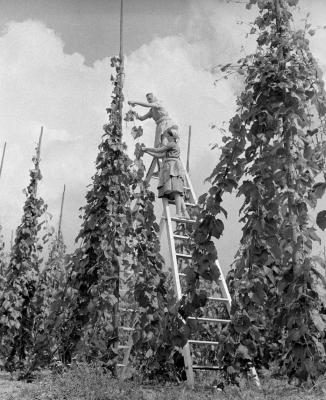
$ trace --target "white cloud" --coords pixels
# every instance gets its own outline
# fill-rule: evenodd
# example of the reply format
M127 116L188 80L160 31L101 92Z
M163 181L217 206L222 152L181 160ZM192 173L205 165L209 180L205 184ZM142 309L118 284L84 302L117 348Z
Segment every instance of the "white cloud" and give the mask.
M49 205L49 210L57 221L63 184L67 185L63 232L71 250L80 225L78 208L83 206L86 187L95 171L95 160L105 118L105 108L110 104L109 59L99 60L91 67L85 65L83 56L79 54L67 55L64 50L64 44L57 34L40 22L26 21L21 23L11 22L0 38L0 111L1 141L7 141L7 152L1 183L0 204L0 217L7 238L20 221L24 197L22 190L29 182L28 172L41 126L44 126L41 167L43 176L39 191ZM252 17L242 7L207 1L199 3L193 2L188 14L183 17L188 19L188 31L181 35L154 39L126 57L126 71L125 94L127 99L144 99L145 92L152 91L162 100L179 125L182 136L181 145L184 157L186 153L188 124L192 124L191 170L194 183L199 195L204 189L203 182L217 162L218 152L209 150L209 144L218 141L218 135L209 127L212 122L220 125L231 117L235 109L235 95L241 87L241 82L220 80L215 87L211 69L214 65L236 60L241 57L241 46L246 44L246 51L254 45L243 38L249 26L237 24L237 19L247 20ZM239 200L232 197L227 200L230 216L224 239L219 243L222 265L229 264L238 245L237 241L240 236L240 228L237 223ZM153 120L144 124L145 133L141 140L148 144L152 144L155 126ZM129 127L125 137L132 153L133 139L128 135Z

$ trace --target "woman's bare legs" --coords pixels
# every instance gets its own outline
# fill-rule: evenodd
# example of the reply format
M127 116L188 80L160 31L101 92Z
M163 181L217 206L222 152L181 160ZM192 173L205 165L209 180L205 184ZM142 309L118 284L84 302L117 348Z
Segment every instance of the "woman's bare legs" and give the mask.
M180 217L185 217L183 218L189 219L190 218L188 213L186 207L183 197L179 193L175 193L174 200L175 198L176 211L176 215Z
M180 194L179 193L175 193L174 197L176 208L176 215L180 217L182 216L182 200L183 200Z
M186 219L189 219L190 217L187 211L187 210L183 196L181 198L181 211L183 215Z

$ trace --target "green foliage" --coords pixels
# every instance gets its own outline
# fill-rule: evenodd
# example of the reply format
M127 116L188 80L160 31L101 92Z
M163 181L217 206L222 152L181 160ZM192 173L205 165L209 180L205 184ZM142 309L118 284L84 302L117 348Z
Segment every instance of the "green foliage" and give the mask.
M86 205L83 209L83 220L82 227L77 239L81 240L81 247L74 253L69 268L71 269L66 296L70 305L67 320L61 328L62 341L60 353L63 359L69 362L73 356L80 355L90 360L96 358L102 360L108 367L116 363L119 319L117 308L120 296L119 291L119 276L124 265L129 263L129 233L132 229L132 217L130 208L131 196L131 185L135 179L130 167L131 161L126 153L126 146L122 141L121 125L122 121L121 106L123 99L121 73L121 60L117 58L111 58L111 65L116 71L116 75L112 77L113 89L111 107L107 110L109 114L109 120L105 127L96 162L96 173L92 179L92 185L86 196Z
M222 344L220 355L230 375L237 376L252 363L260 367L276 359L282 373L300 380L315 379L325 370L325 334L326 320L315 279L317 274L316 260L312 255L313 241L321 242L315 228L310 225L309 214L324 194L326 183L317 181L325 168L326 143L325 132L326 97L320 69L310 51L307 36L309 25L304 30L294 31L290 28L291 13L290 7L296 5L297 1L251 0L248 5L258 4L260 13L255 22L254 32L258 32L256 53L238 61L241 72L246 71L244 92L237 99L238 111L230 121L229 130L230 134L223 137L224 144L219 162L210 177L212 187L208 194L199 198L203 208L201 212L201 224L194 236L200 239L212 236L212 221L216 221L217 238L224 229L217 216L226 214L221 206L223 194L237 189L237 195L245 198L241 208L243 229L240 249L228 278L233 300L232 311L232 322L220 337ZM316 220L320 228L325 229L325 212L320 212Z
M5 284L5 277L7 273L7 257L5 251L5 244L4 239L2 233L2 227L0 224L0 297Z
M51 241L49 255L44 267L40 272L38 282L33 300L33 306L35 310L35 314L33 328L33 352L22 376L22 378L28 379L35 370L51 365L58 350L58 343L60 340L59 331L64 315L64 310L61 309L63 305L63 295L67 286L69 257L66 254L66 248L60 230Z
M40 222L40 218L47 208L43 200L37 196L37 185L41 178L39 163L39 149L37 149L37 156L33 157L34 168L30 172L31 181L29 185L25 191L26 199L23 210L24 212L21 223L17 229L15 241L11 252L9 264L5 275L6 283L0 298L0 352L1 358L5 359L5 367L9 370L14 370L18 368L24 368L28 362L33 352L34 340L33 336L34 328L35 316L37 312L33 303L34 296L37 288L40 270L42 246L37 237L42 227L42 222Z
M136 203L132 213L134 222L131 240L132 240L133 257L129 267L129 289L133 294L139 310L134 323L133 346L134 364L143 377L165 379L172 378L175 373L172 357L174 346L175 337L179 335L178 328L180 321L177 317L177 310L174 291L168 290L169 286L167 275L164 271L164 260L160 253L160 243L158 235L159 229L154 212L154 206L155 194L149 190L148 184L144 179L145 165L140 157L142 145L137 145L135 151L136 158L134 165L138 182L134 186L133 197Z

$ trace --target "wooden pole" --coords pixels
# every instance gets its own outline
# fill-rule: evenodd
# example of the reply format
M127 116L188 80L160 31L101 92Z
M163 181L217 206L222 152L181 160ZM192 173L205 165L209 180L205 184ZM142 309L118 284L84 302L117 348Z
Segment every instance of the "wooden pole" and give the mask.
M6 142L5 142L3 150L1 162L0 169L0 176L1 178L3 166L5 153L6 149Z
M120 15L120 49L119 56L122 61L123 61L124 54L123 53L123 0L121 0Z
M188 140L187 158L186 169L189 174L190 166L190 150L191 140L191 136L192 130L191 125L189 125Z
M120 7L120 46L119 50L120 66L119 76L120 88L120 102L119 106L120 118L120 128L122 134L122 118L123 102L122 98L123 96L122 92L124 84L124 64L123 43L123 12L124 8L123 4L123 0L121 0Z
M58 230L58 238L60 237L61 233L62 221L63 209L65 193L65 183L64 186L62 195L60 211L59 221Z
M41 152L41 148L43 132L43 127L42 125L37 149L36 164L36 168L39 169L40 157ZM37 193L37 181L38 183L37 179L35 182L34 191L35 197Z
M41 147L43 132L43 127L42 125L41 130L38 144L37 153L37 161L39 164L40 160Z
M326 264L326 246L324 246L324 261ZM325 267L325 280L326 278L326 265Z
M10 248L11 252L13 248L13 235L14 231L12 229L11 231L11 235Z
M113 307L112 318L113 335L114 339L113 345L115 353L118 354L119 344L119 337L120 315L119 309L120 299L120 275L121 273L120 268L118 265L117 277L113 293L117 300ZM124 65L123 42L123 0L121 0L120 7L120 47L119 51L120 65L119 77L120 89L120 95L119 102L120 100L119 109L119 128L122 138L122 128L123 96L124 74ZM112 374L117 378L117 364L118 360L116 356L114 362Z

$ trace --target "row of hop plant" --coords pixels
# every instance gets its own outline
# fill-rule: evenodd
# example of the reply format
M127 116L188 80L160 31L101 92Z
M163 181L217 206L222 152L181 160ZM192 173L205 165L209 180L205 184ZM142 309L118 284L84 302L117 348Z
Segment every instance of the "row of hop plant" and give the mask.
M174 302L159 251L158 226L155 220L153 202L155 197L144 181L145 168L140 156L142 146L136 145L136 160L132 161L126 154L126 145L122 142L123 60L113 57L111 65L115 70L112 99L96 162L96 169L83 211L83 222L78 238L82 244L66 261L64 272L54 260L42 271L37 237L41 227L38 219L46 209L43 200L38 198L35 189L40 176L37 157L28 190L22 223L17 230L16 238L5 274L6 282L0 298L0 353L7 370L21 370L21 377L28 377L36 368L50 365L56 357L67 363L78 357L88 360L98 359L117 376L121 294L126 289L130 299L139 309L133 322L135 328L133 353L137 367L150 376L171 372L171 360L175 346L183 346L198 326L184 321L189 316L206 306L207 295L200 283L204 281L212 282L218 279L216 264L217 254L213 239L222 236L224 225L221 215L228 216L221 203L226 192L234 192L245 197L242 209L243 234L235 265L228 277L233 299L231 322L219 336L221 344L217 357L222 363L228 376L234 379L253 364L259 368L276 362L280 373L303 380L315 379L325 371L325 308L316 282L321 280L317 265L326 261L312 256L312 242L320 240L309 220L309 214L326 191L325 172L326 141L325 134L326 97L320 71L310 51L306 30L294 31L290 28L291 14L290 9L298 3L293 0L250 0L247 6L258 5L260 15L256 20L254 33L258 33L256 54L240 59L237 67L244 76L245 90L237 99L238 111L230 121L229 134L224 136L220 160L210 176L211 189L199 199L199 216L192 237L193 262L186 270L186 295L180 305ZM326 209L317 215L317 224L323 230L326 226ZM51 255L64 254L64 245L57 242ZM120 278L125 272L126 280Z
M122 141L122 117L120 104L123 100L122 87L122 60L114 56L111 60L111 66L116 72L112 78L113 90L111 106L107 110L109 116L99 148L96 164L96 172L92 179L92 186L86 196L86 204L83 208L83 221L77 240L81 240L81 246L70 255L66 255L61 231L56 237L45 266L41 257L44 244L40 238L46 205L37 194L37 186L41 176L39 155L33 158L34 168L30 171L31 180L27 189L22 222L17 229L15 241L10 253L8 266L1 258L0 327L0 357L2 365L7 371L18 371L21 378L27 379L39 368L48 367L58 362L69 363L79 358L88 361L98 360L116 376L117 368L120 316L121 285L128 289L130 299L141 308L135 320L134 349L139 367L150 371L158 354L162 353L162 359L153 369L159 370L171 352L171 341L166 337L173 328L169 325L164 326L164 318L169 306L166 300L167 288L163 257L159 254L158 226L155 220L153 201L155 197L143 180L146 167L139 157L140 147L135 147L136 162L132 161L126 154L126 146ZM137 210L132 211L133 202L138 202ZM126 280L120 279L124 273ZM129 306L130 302L123 301Z

